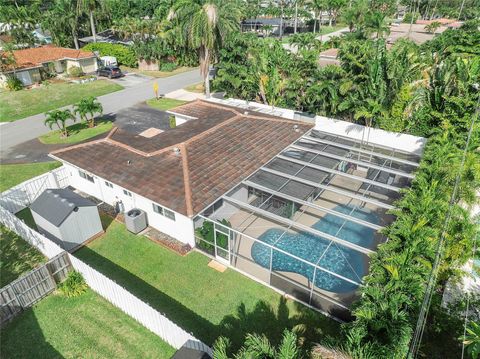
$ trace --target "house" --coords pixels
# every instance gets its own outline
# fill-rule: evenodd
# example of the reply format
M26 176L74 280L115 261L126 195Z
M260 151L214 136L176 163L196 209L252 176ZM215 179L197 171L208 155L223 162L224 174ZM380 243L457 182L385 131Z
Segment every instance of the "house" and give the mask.
M113 129L106 138L72 146L52 152L49 156L63 163L70 175L70 185L111 205L121 202L124 209L138 208L146 212L150 226L203 252L217 261L293 297L297 300L341 319L349 319L349 307L357 297L363 276L368 273L369 257L386 240L382 230L396 219L391 213L395 202L410 184L419 165L425 139L413 136L389 132L317 116L313 121L293 111L239 100L208 99L190 102L168 111L177 118L178 127L163 131L153 128L136 134L123 129Z
M53 240L63 248L68 251L72 250L91 238L103 233L103 230L98 210L95 203L68 189L47 189L31 204L30 209L34 220L40 233Z
M94 73L97 69L97 60L95 54L87 51L58 47L51 45L45 45L39 47L15 50L13 52L15 63L0 72L0 85L4 84L7 80L7 76L15 76L20 79L24 86L28 86L47 78L47 74L58 74L63 73L74 67L80 67L84 73ZM7 56L7 53L1 53L0 56Z
M96 41L94 41L93 36L88 36L78 39L82 47L90 43L96 42L99 43L103 43L120 44L124 45L129 46L133 45L133 40L129 38L124 38L110 29L108 29L103 31L96 34Z

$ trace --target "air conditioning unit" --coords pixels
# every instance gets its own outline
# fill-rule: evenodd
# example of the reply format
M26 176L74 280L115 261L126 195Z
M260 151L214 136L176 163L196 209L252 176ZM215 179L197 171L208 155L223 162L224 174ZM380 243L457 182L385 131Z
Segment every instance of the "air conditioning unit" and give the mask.
M147 216L145 212L137 208L136 208L129 210L125 215L125 224L127 229L131 232L135 234L136 234L144 230L147 226Z

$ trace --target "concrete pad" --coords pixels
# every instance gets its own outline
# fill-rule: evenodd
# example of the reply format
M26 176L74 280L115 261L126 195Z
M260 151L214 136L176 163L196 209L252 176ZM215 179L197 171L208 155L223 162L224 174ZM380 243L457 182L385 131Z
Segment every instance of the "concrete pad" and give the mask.
M208 265L209 267L214 269L222 273L228 268L224 265L214 260L211 260Z
M180 89L166 94L165 97L168 98L186 101L192 101L198 99L205 99L205 95L201 93L196 93L187 91L183 89Z

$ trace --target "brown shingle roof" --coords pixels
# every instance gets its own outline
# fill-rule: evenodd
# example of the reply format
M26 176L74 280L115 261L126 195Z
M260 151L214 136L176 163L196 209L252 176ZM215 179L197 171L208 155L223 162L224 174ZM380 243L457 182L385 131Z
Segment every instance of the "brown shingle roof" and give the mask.
M40 47L16 50L12 51L16 61L15 69L29 68L39 66L44 63L68 58L69 59L75 59L90 58L94 56L93 52L72 49L53 46L54 45L45 45Z
M151 138L142 138L146 141L139 146L143 149L147 149L147 141L157 142L148 149L155 152L143 152L132 146L138 146L138 142L112 135L103 140L76 146L54 152L56 157L132 191L179 213L190 216L197 214L264 164L288 145L296 140L313 126L301 122L270 116L262 117L252 114L245 115L233 112L233 116L228 118L223 111L234 111L225 106L212 105L210 113L205 112L210 104L205 102L195 102L188 105L196 113L204 112L204 120L209 117L208 124L194 124L203 119L193 120ZM180 148L180 154L175 154L170 145ZM173 133L173 140L163 135ZM127 143L119 142L124 139Z

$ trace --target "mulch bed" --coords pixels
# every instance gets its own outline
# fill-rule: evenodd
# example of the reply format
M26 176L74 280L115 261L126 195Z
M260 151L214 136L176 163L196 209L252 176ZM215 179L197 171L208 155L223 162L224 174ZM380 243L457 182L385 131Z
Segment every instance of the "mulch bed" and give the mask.
M149 227L144 235L151 240L169 249L170 249L183 256L189 253L192 249L189 244L185 244L153 228Z

